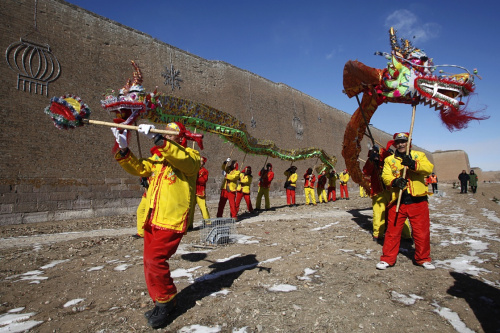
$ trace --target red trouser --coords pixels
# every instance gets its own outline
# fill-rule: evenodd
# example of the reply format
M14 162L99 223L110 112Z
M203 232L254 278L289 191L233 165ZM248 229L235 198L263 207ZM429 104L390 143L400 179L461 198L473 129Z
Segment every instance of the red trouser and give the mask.
M328 201L334 201L335 203L336 199L336 187L328 187L328 192L327 197Z
M344 198L344 194L345 194L345 198L349 198L348 189L347 184L340 184L340 197L343 198Z
M161 303L170 301L176 295L177 291L170 273L169 265L167 261L176 251L184 233L180 233L158 229L153 226L152 228L146 228L144 235L144 249L143 258L145 279L150 297L153 301L157 301Z
M295 204L295 198L296 198L295 194L295 190L286 189L287 206L288 205Z
M408 217L411 225L413 238L415 246L415 252L414 259L416 263L420 265L425 262L430 262L430 223L428 201L410 204L400 204L399 211L396 215L396 204L394 203L387 207L387 226L383 248L383 254L380 259L391 265L395 264L399 250L401 235L405 221ZM397 216L396 226L394 222Z
M247 205L247 208L249 212L252 212L253 210L250 198L250 194L249 193L237 192L236 197L236 213L240 212L239 211L240 203L242 199L243 198L244 198Z
M229 208L231 212L231 217L237 218L235 217L238 215L238 211L236 209L236 192L230 192L226 190L220 190L219 207L217 210L217 217L221 217L224 213L224 207L226 207L226 203L229 199Z
M220 199L218 207L217 215L215 216L220 217L222 217L226 202L229 200L231 217L235 218L237 217L236 202L236 192L231 192L224 189L222 189L220 195Z

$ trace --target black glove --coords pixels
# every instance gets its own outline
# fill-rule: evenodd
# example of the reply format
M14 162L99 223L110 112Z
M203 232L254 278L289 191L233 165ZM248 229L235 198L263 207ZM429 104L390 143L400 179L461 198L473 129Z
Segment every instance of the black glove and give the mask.
M144 188L148 189L149 186L148 179L147 177L141 177L140 179L140 183Z
M401 164L408 167L409 169L414 170L416 169L416 165L415 160L412 159L410 155L404 155L402 159L402 163Z
M392 187L396 187L402 190L406 187L408 181L404 178L400 178L402 177L394 179L391 185Z

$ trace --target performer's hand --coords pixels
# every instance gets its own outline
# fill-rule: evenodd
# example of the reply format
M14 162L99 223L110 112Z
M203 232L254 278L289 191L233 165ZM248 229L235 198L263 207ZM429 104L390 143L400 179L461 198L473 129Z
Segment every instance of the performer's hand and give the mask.
M110 129L114 135L120 149L124 149L128 147L127 136L127 130L125 130L121 133L120 134L120 130L114 127Z
M402 163L401 164L408 167L409 169L414 170L415 170L416 166L415 159L414 161L410 155L404 155L402 159Z
M231 162L231 158L229 156L226 160L226 163L230 163Z
M156 128L155 127L154 125L146 124L140 124L138 127L138 132L145 135L150 139L152 139L158 134L154 133L151 133L151 130Z
M402 178L401 177L393 180L391 185L393 186L391 187L396 187L402 190L406 187L408 181L406 180L408 179Z

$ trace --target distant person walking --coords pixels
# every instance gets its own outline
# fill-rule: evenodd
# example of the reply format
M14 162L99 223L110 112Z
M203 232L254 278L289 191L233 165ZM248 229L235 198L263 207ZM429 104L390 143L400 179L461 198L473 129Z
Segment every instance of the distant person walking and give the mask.
M470 171L469 180L469 184L471 188L472 193L476 193L478 181L478 177L477 174L475 174L474 170L472 170Z
M461 192L459 193L467 193L467 189L469 180L470 178L469 174L467 174L465 170L461 170L463 171L459 174L458 179L460 180L461 186Z
M430 185L431 183L433 193L436 193L438 190L438 179L434 172L428 177L428 178Z

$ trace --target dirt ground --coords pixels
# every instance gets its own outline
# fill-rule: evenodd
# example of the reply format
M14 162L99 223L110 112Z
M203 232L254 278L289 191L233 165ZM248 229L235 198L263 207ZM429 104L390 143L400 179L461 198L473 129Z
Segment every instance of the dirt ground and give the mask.
M209 247L200 242L200 222L195 222L195 230L188 233L170 263L178 290L179 307L172 315L170 324L159 332L470 332L500 332L500 218L500 183L480 184L477 194L461 194L450 185L440 184L440 195L430 197L431 221L431 256L438 269L429 271L412 264L413 245L402 244L396 265L384 271L375 270L382 247L371 238L371 200L351 192L351 199L313 206L304 205L304 196L298 196L299 207L284 206L285 198L272 198L272 209L252 215L244 213L236 224L237 242L225 246ZM30 332L150 332L143 314L152 307L143 278L142 240L130 237L135 231L135 215L0 227L0 332L22 331L31 325ZM210 212L215 215L217 202L209 202ZM196 208L196 221L202 218Z

